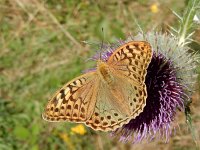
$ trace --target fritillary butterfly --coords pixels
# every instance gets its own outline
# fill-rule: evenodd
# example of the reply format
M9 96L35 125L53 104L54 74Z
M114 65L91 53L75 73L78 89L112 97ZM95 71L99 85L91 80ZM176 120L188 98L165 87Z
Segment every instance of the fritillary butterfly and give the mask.
M122 45L116 49L106 62L101 60L97 60L97 67L95 71L91 71L80 76L70 81L59 90L55 94L50 100L47 105L43 114L43 119L49 121L57 122L58 121L68 121L80 123L84 123L95 130L108 131L113 131L125 124L139 115L143 110L146 104L147 93L146 88L145 81L145 77L147 72L147 68L151 60L152 55L152 51L151 47L149 43L144 41L132 41Z

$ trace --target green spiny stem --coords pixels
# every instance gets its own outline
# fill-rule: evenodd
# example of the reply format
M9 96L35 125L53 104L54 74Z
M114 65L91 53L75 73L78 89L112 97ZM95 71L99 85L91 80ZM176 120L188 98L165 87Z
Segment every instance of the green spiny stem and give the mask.
M189 43L190 43L191 39L191 33L192 35L194 31L194 22L193 20L195 15L198 8L198 5L200 5L200 0L190 0L188 3L188 5L186 11L184 13L183 17L178 17L180 20L180 27L178 33L178 35L177 35L179 39L178 45L183 46ZM178 16L177 14L176 16ZM190 35L189 37L188 35L189 35Z
M199 140L198 135L194 126L193 125L191 115L191 113L189 105L190 104L186 105L185 110L186 122L192 135L194 141L197 147L199 147L198 140L198 138Z

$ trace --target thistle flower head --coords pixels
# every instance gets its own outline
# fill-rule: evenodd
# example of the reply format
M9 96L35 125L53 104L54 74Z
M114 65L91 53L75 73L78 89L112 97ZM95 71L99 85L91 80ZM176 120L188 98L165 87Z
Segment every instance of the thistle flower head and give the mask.
M112 45L103 45L104 52L100 55L104 61L107 61L110 56L116 48L123 44L133 40L136 41L146 41L150 43L153 51L153 56L148 68L145 82L147 89L147 96L146 105L142 113L139 114L136 118L131 120L128 124L124 125L112 133L110 133L114 136L120 136L120 141L125 141L139 142L144 139L151 140L158 136L160 138L164 138L167 142L169 138L172 133L173 128L172 123L175 119L177 109L184 111L186 105L190 102L190 98L197 75L195 74L197 56L193 53L189 52L189 48L180 46L176 43L178 43L177 39L173 37L166 34L157 33L153 32L150 32L145 35L139 34L134 37L130 36L127 40L123 41L119 41ZM97 55L92 58L97 59Z

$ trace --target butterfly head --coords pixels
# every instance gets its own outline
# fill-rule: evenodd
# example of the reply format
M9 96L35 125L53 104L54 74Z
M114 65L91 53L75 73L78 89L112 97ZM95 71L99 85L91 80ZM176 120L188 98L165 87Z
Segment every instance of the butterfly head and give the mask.
M102 67L103 66L107 65L106 64L102 59L98 59L97 62L97 69Z
M111 71L111 69L107 63L99 59L97 62L97 71L99 75L99 76L103 82L108 83L106 84L111 84L113 81L113 77Z

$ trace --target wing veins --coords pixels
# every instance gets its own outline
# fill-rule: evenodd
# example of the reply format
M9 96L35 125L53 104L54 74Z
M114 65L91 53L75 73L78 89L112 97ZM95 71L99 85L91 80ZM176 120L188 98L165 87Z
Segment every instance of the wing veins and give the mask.
M90 92L88 92L84 95L86 96L82 99L82 102L79 108L79 111L81 107L84 102L84 101ZM90 81L86 83L88 84L84 84L86 85L85 89L88 89L88 86L92 87L92 84L90 84L93 80ZM73 107L74 108L76 102L78 99L79 98L82 96L80 94L77 98L77 100L74 102ZM72 116L74 112L74 109L73 110L72 108L72 112L70 117L72 118L74 116ZM83 84L80 88L84 86ZM77 88L76 92L78 90ZM79 113L78 116L79 118ZM71 96L72 96L72 95L71 94ZM80 114L80 111L79 112Z

